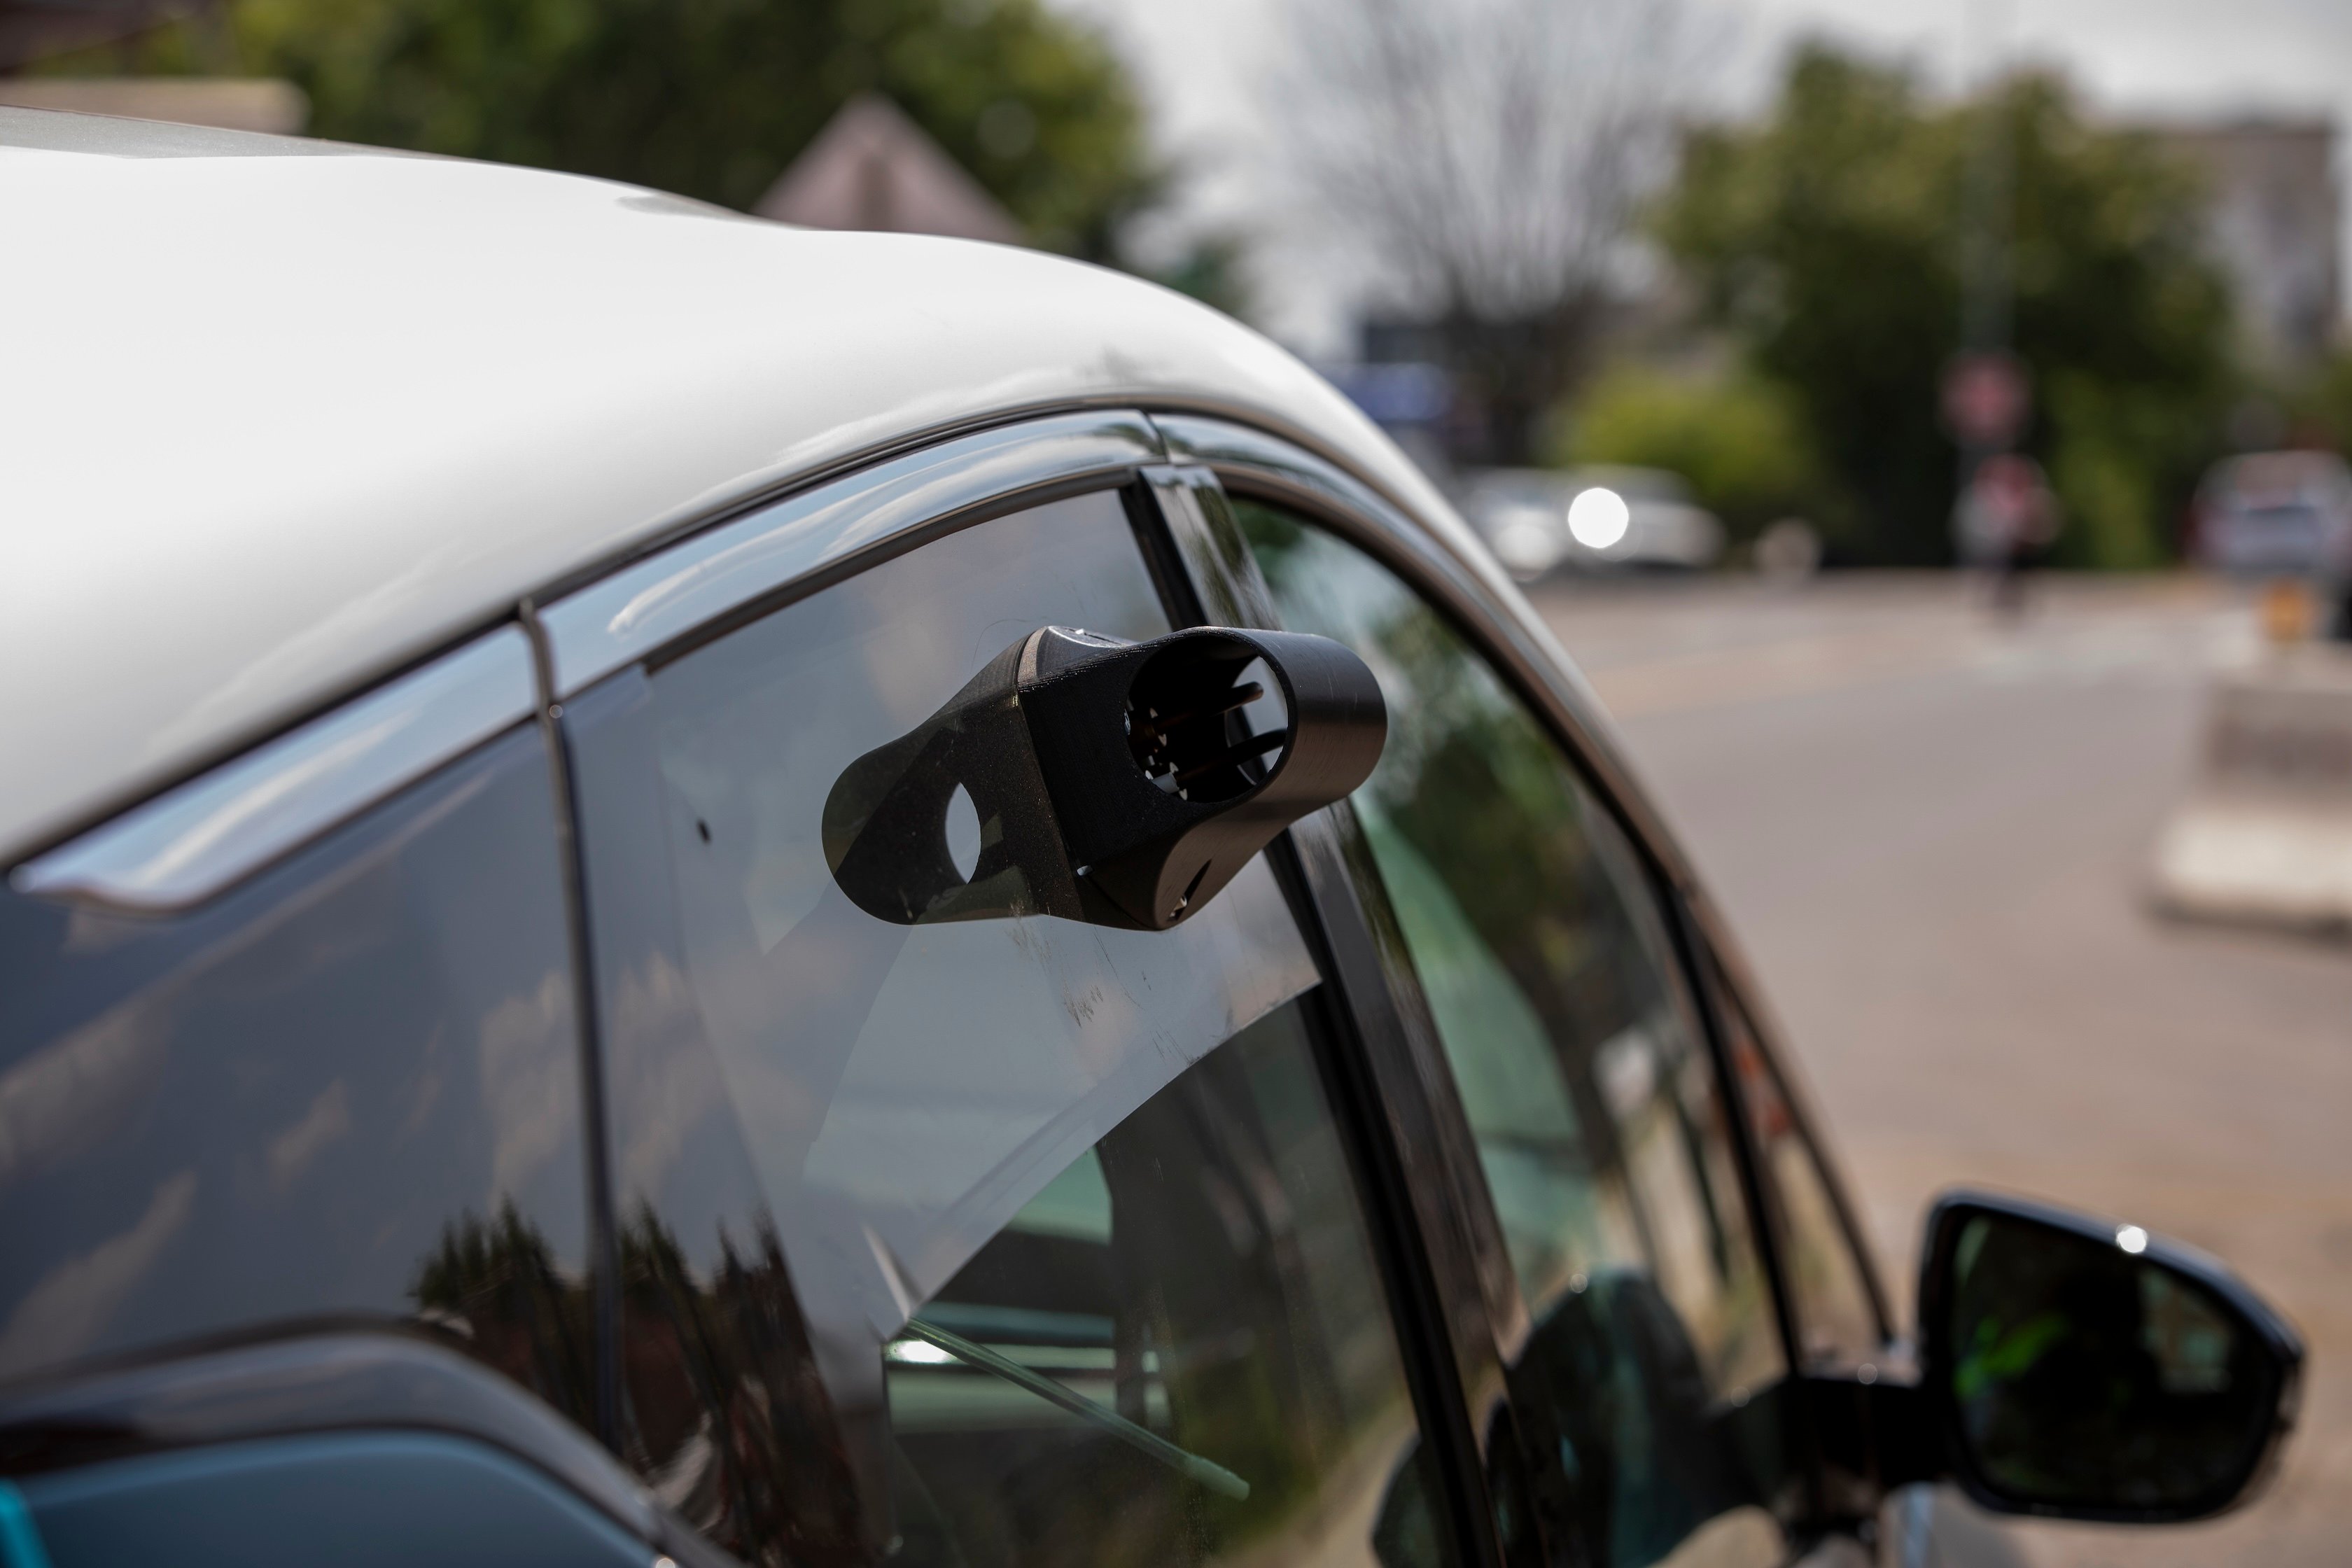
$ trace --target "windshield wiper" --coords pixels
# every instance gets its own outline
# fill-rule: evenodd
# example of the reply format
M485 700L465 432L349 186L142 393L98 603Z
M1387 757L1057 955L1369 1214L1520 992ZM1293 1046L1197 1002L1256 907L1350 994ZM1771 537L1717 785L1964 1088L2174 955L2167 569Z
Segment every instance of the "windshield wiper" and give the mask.
M978 1369L994 1374L1064 1409L1221 1495L1241 1501L1250 1496L1250 1484L1216 1463L1171 1444L1139 1425L994 1351L917 1318L908 1321L905 1331Z

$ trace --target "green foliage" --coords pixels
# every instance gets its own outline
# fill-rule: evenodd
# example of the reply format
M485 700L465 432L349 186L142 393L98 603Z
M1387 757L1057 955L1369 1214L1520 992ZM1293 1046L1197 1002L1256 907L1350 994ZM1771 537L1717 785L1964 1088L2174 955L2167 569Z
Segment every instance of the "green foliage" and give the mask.
M138 63L145 69L230 69L289 78L310 95L317 136L564 170L635 183L746 209L849 97L871 89L894 99L1013 213L1037 244L1097 259L1108 258L1118 224L1155 192L1132 85L1101 40L1033 0L232 0L226 41L202 28L158 39Z
M1857 545L1881 561L1924 563L1946 559L1957 455L1937 425L1938 378L1960 343L1960 262L1972 166L1993 132L2011 151L2013 347L2031 367L2042 410L2027 441L2087 526L2068 549L2081 561L2119 565L2152 559L2175 509L2212 452L2227 377L2228 302L2219 278L2199 253L2197 188L2140 138L2086 125L2063 83L2042 75L2014 78L1992 97L1952 109L1929 105L1908 77L1813 47L1795 58L1772 116L1759 127L1703 130L1688 139L1681 177L1658 213L1657 234L1698 289L1708 319L1732 331L1757 370L1794 391L1832 470L1862 508Z
M2295 381L2282 399L2288 422L2287 438L2291 444L2328 448L2352 458L2352 349L2339 348Z
M2173 553L2175 530L2168 525L2178 505L2172 488L2192 482L2195 476L2164 461L2161 455L2177 450L2204 453L2209 420L2131 387L2075 372L2054 377L2042 391L2046 417L2053 433L2047 475L2067 518L2053 554L2059 564L2118 569L2147 569L2163 564Z
M1168 264L1150 272L1155 281L1236 318L1249 315L1250 296L1244 274L1244 245L1232 235L1215 234L1199 239Z
M1746 372L1709 376L1681 375L1624 363L1596 378L1558 431L1550 458L1559 463L1622 465L1666 469L1684 478L1701 504L1722 519L1735 538L1750 538L1774 519L1792 514L1832 527L1845 510L1822 465L1803 408L1788 386Z

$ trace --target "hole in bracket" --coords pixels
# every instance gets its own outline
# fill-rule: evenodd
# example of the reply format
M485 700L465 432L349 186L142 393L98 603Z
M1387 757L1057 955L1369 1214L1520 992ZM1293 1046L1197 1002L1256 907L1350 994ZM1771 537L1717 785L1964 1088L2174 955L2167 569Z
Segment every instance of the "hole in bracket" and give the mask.
M976 869L982 847L982 827L976 805L966 788L959 783L947 803L943 826L948 853L957 874L967 883L971 882Z

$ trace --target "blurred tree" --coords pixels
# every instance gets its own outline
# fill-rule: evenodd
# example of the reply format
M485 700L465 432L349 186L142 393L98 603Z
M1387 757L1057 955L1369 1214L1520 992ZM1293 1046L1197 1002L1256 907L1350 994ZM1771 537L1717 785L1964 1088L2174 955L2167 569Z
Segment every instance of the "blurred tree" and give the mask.
M2084 564L2137 565L2161 559L2171 546L2169 523L2217 444L2229 383L2227 294L2200 249L2197 188L2139 137L2087 125L2062 81L2041 74L2011 78L1992 95L1956 108L1931 107L1908 76L1814 47L1797 55L1772 114L1755 128L1708 128L1687 137L1680 178L1660 209L1657 234L1699 290L1706 316L1734 332L1756 370L1792 388L1829 465L1860 507L1855 544L1867 558L1910 564L1947 561L1957 455L1938 426L1938 378L1959 344L1959 223L1970 155L1983 142L1979 116L2000 115L2013 162L2013 346L2031 369L2039 410L2025 445L2044 461L2073 519L2060 556Z
M134 59L139 68L251 72L289 78L310 95L313 135L557 169L645 184L746 209L849 97L870 89L895 100L1013 212L1040 246L1107 260L1122 220L1153 195L1160 181L1146 154L1139 108L1129 79L1102 40L1034 0L231 0L228 26L192 28L154 37Z
M1159 265L1140 268L1158 283L1237 318L1248 317L1252 300L1245 278L1245 243L1237 236L1224 231L1191 236L1186 245Z
M2288 444L2329 448L2352 458L2352 348L2339 347L2286 390L2283 400L2287 426L2281 434Z
M1796 514L1834 537L1847 510L1819 459L1802 408L1788 386L1739 369L1719 374L1689 376L1624 362L1600 374L1560 422L1547 457L1562 464L1614 464L1666 469L1688 481L1696 500L1721 518L1734 539L1748 540L1775 519Z
M1433 331L1476 429L1460 460L1519 465L1532 458L1548 412L1584 371L1612 307L1629 289L1630 232L1641 204L1670 170L1675 120L1694 89L1696 40L1689 8L1678 0L1290 0L1288 69L1278 80L1270 115L1288 175L1331 263Z

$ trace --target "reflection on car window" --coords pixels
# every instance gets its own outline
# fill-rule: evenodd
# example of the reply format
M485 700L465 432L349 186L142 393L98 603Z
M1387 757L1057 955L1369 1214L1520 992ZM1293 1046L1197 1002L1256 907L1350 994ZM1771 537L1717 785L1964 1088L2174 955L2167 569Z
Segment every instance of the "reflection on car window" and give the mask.
M1166 932L1112 930L1039 915L893 923L864 911L833 879L823 837L824 805L845 768L925 721L1008 646L1049 623L1140 640L1169 629L1118 495L1104 493L1044 506L960 531L809 597L651 671L628 670L566 706L579 789L624 1238L625 1389L630 1458L662 1498L749 1561L866 1562L930 1518L892 1433L882 1351L1024 1213L1028 1226L1099 1226L1099 1192L1123 1190L1108 1153L1100 1190L1073 1165L1202 1058L1316 983L1294 918L1261 860L1183 925ZM1218 1342L1256 1377L1294 1376L1281 1343ZM1204 1254L1184 1283L1241 1297L1249 1287ZM949 847L982 842L998 826L950 820ZM992 1345L1004 1336L968 1322L945 1330ZM1084 1512L1080 1466L1066 1500Z
M1268 507L1238 507L1286 627L1334 637L1354 647L1378 673L1391 710L1391 737L1379 771L1353 800L1453 1068L1534 1331L1513 1375L1515 1410L1541 1469L1557 1549L1630 1568L1689 1549L1738 1563L1780 1553L1744 1445L1769 1429L1741 1410L1782 1378L1783 1361L1713 1069L1629 845L1571 774L1542 728L1452 629L1390 573L1349 545Z
M1441 1561L1442 1532L1357 1199L1308 1047L1306 1010L1294 1002L1264 1018L1169 1085L1041 1190L918 1314L888 1349L890 1423L905 1464L898 1523L907 1543L897 1560L914 1564L1189 1564L1234 1562L1418 1564Z
M1767 1180L1798 1321L1798 1339L1808 1370L1848 1369L1877 1360L1884 1339L1864 1263L1843 1221L1816 1150L1801 1123L1778 1068L1757 1043L1752 1028L1718 975L1716 981L1733 1061Z
M505 1373L577 1420L587 1419L586 1194L580 1126L579 1048L546 747L535 729L495 741L239 888L184 914L131 919L0 891L0 1378L194 1337L355 1313L419 1326Z

